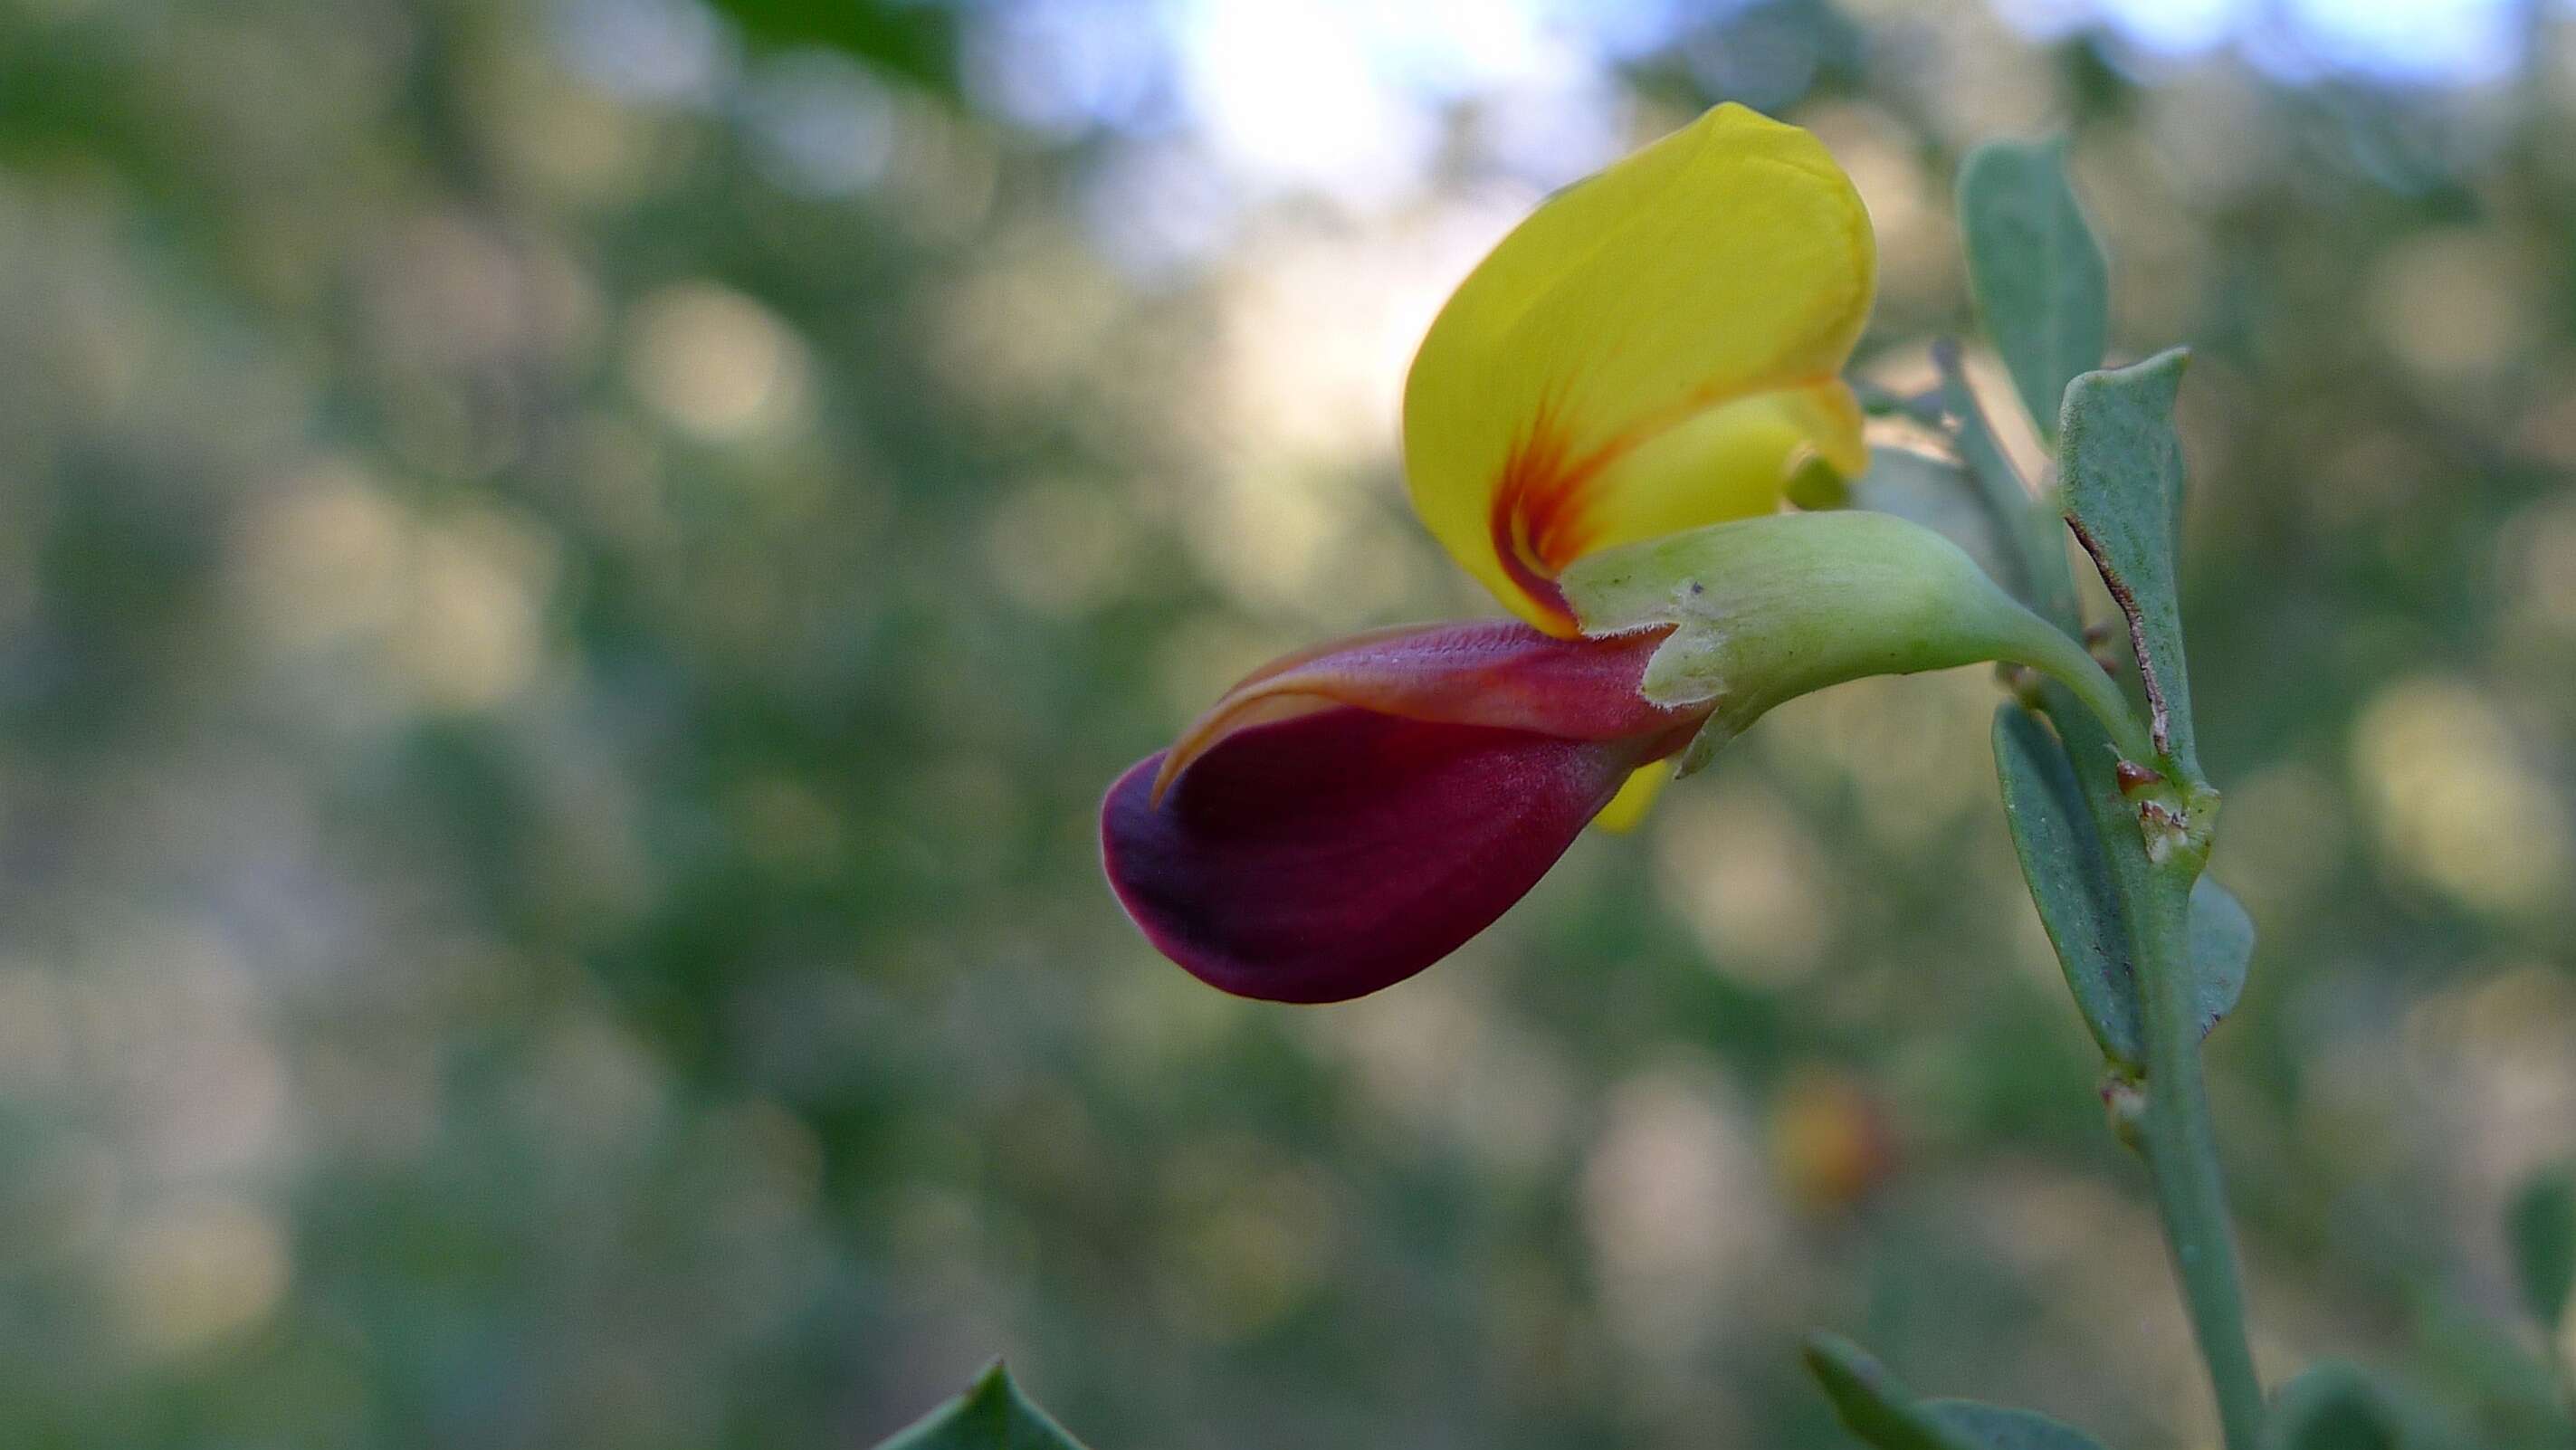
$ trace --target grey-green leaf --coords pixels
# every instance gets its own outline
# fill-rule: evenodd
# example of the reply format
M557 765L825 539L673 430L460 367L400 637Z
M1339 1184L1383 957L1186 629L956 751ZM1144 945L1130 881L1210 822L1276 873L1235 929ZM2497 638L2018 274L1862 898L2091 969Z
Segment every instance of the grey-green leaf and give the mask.
M1874 417L1900 416L1930 427L1938 427L1942 419L1943 405L1937 390L1902 394L1862 378L1848 380L1867 415Z
M2058 740L2038 717L2008 702L1997 711L1991 736L2007 822L2026 882L2078 1008L2105 1056L2133 1069L2143 1063L2143 1038L2126 925L2101 842L2086 810L2080 785Z
M2254 924L2237 897L2204 874L2194 882L2188 908L2187 932L2195 998L2200 1009L2201 1029L2205 1036L2234 1009L2246 984L2255 938Z
M1082 1444L1024 1396L998 1360L985 1370L966 1390L879 1445L876 1450L1083 1450Z
M2314 1366L2291 1381L2280 1392L2265 1425L2265 1450L2397 1450L2400 1440L2395 1417L2385 1400L2358 1370L2343 1363L2329 1362Z
M2058 454L2066 515L2127 617L2148 685L2154 730L2194 777L2199 773L2191 736L2191 716L2178 593L2179 520L2184 482L2183 459L2171 415L2188 354L2176 348L2128 368L2090 372L2078 378L2066 389Z
M1840 1336L1819 1332L1808 1337L1805 1350L1806 1365L1819 1382L1847 1430L1878 1450L2103 1450L2097 1441L2067 1425L2035 1412L1958 1399L1921 1400L1870 1354Z
M2080 1012L2106 1057L2118 1065L2135 1069L2144 1061L2142 1022L2126 923L2108 862L2067 753L2041 719L2015 705L1999 706L1993 728L1993 746L2007 822L2027 885ZM2204 1035L2234 1009L2246 983L2254 939L2253 923L2234 896L2205 875L2193 885L2187 927L2195 991Z
M2108 332L2108 280L2104 252L2086 222L2066 177L2063 141L2040 143L1993 142L1972 152L1961 169L1957 193L1970 281L1985 329L2004 360L2022 400L2044 437L2056 436L2061 399L2070 380L2100 365Z
M2043 514L2018 470L1992 431L1955 343L1944 339L1934 343L1932 354L1939 376L1938 394L1964 468L2014 559L2009 571L1995 576L2045 619L2068 633L2080 633L2082 622L2066 561L2062 527L2053 509Z
M2104 1450L2098 1441L2082 1432L2037 1412L1965 1400L1943 1399L1926 1402L1921 1408L1952 1431L1963 1434L1983 1450Z
M1927 1410L1884 1366L1852 1342L1832 1334L1809 1335L1803 1356L1848 1431L1877 1450L1981 1450L1980 1443Z
M1990 577L2002 583L2015 577L2022 560L2008 552L1994 516L1977 493L1977 486L1965 470L1947 460L1901 447L1873 447L1867 472L1847 485L1845 504L1850 507L1894 515L1933 530L1960 548Z
M2516 1271L2527 1304L2554 1336L2563 1326L2576 1280L2576 1167L2560 1167L2535 1174L2522 1185L2508 1207L2506 1226Z

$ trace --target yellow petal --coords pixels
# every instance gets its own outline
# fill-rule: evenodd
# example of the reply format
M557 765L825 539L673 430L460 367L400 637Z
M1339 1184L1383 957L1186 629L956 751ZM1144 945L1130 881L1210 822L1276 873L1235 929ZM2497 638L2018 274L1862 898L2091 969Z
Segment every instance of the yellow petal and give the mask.
M1594 817L1593 825L1613 833L1625 833L1641 823L1665 785L1675 774L1669 761L1646 765L1634 771L1608 804Z
M1858 407L1838 376L1866 319L1874 281L1874 240L1856 191L1810 134L1727 104L1550 199L1508 235L1453 294L1425 337L1408 378L1404 417L1407 474L1417 511L1444 546L1518 614L1560 635L1574 631L1550 580L1567 563L1596 549L1777 508L1784 480L1810 457L1855 474L1865 463Z

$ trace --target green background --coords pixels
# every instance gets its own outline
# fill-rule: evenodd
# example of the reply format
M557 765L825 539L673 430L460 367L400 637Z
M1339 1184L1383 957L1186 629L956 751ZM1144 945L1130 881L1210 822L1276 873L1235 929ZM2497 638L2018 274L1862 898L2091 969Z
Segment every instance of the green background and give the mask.
M1779 710L1628 838L1591 837L1504 923L1416 981L1354 1005L1296 1010L1227 1000L1152 955L1098 879L1097 794L1239 673L1285 647L1381 622L1491 612L1407 516L1393 456L1401 368L1441 293L1543 189L1723 98L1812 125L1855 174L1881 232L1882 296L1860 371L1917 385L1926 338L1970 326L1948 187L1967 146L2058 129L2111 262L2116 356L2193 346L2181 417L2194 471L2185 588L2203 761L2229 797L2215 867L2261 928L2250 990L2209 1051L2267 1377L2332 1353L2370 1364L2475 1443L2552 1444L2550 1392L2504 1256L2499 1209L2526 1170L2576 1150L2576 30L2555 7L2506 7L2494 65L2415 75L2283 17L2178 53L2071 6L1548 6L1537 92L1418 57L1383 62L1405 131L1346 101L1346 6L1295 25L1265 72L1207 5L761 3L13 0L0 7L0 1438L15 1446L863 1446L957 1390L990 1355L1099 1450L1841 1445L1795 1351L1810 1326L1851 1333L1923 1390L2041 1407L2124 1447L2207 1445L2213 1432L2136 1167L2103 1131L2094 1055L2019 886L1991 781L1985 672L1862 683ZM2464 23L2421 7L2425 51Z

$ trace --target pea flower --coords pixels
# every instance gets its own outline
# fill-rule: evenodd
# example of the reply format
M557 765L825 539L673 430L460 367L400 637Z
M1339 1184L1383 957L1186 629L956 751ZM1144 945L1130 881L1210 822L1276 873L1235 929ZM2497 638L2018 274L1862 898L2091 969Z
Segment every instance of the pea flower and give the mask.
M1595 819L1615 829L1637 818L1679 755L1687 769L1780 700L1856 676L2006 658L2041 667L2126 714L2083 650L2007 597L1939 535L1886 515L1780 512L1790 479L1812 469L1852 478L1867 466L1860 407L1841 374L1872 305L1875 240L1854 187L1812 135L1728 104L1550 198L1505 237L1447 300L1417 352L1405 389L1402 444L1411 501L1430 533L1518 619L1397 627L1325 644L1267 664L1229 691L1173 744L1120 777L1102 805L1103 864L1124 909L1159 950L1203 980L1237 995L1296 1002L1338 1001L1396 983L1448 954L1524 895Z

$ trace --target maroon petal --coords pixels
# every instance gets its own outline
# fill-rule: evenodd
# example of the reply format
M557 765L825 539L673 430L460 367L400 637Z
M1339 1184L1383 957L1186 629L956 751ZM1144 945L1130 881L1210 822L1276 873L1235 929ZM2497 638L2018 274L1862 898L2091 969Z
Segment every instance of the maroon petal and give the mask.
M1578 739L1603 740L1663 732L1685 715L1646 702L1637 689L1648 662L1668 628L1605 639L1555 638L1515 619L1400 626L1337 640L1273 661L1239 683L1184 732L1167 753L1153 786L1157 797L1196 760L1238 731L1339 705L1424 721L1510 728Z
M1164 954L1210 984L1242 996L1293 1002L1335 1002L1392 985L1440 959L1490 923L1531 888L1638 766L1680 748L1696 721L1653 733L1597 741L1487 725L1411 719L1334 704L1296 717L1231 730L1204 751L1156 804L1152 789L1163 755L1142 760L1112 787L1102 807L1104 859L1110 880L1131 917Z

